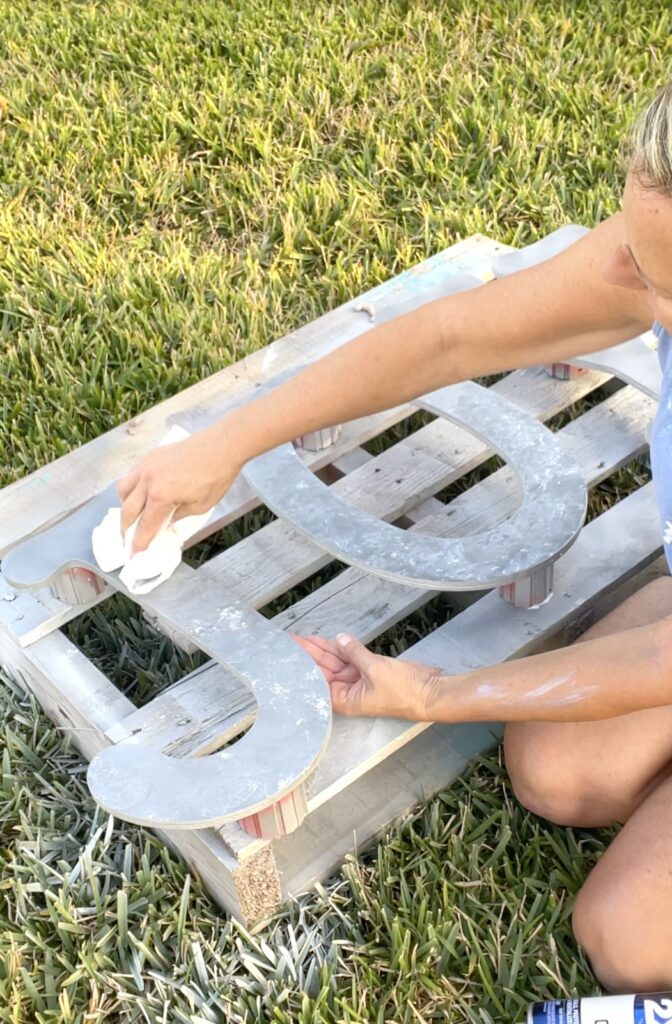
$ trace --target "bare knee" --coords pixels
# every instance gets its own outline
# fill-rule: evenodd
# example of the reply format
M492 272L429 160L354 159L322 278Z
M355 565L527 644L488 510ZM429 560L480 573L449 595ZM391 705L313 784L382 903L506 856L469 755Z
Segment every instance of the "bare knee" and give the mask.
M567 742L568 733L554 724L535 722L517 722L506 725L504 740L506 765L515 795L521 804L533 813L556 824L580 827L597 827L618 820L616 807L610 805L610 801L601 798L571 758L571 743Z
M672 611L672 576L666 574L658 577L647 584L636 593L652 602L652 609L660 618Z
M608 888L590 877L577 897L573 913L573 926L575 937L587 954L596 977L607 990L616 993L665 991L672 988L672 964L669 954L669 945L656 940L657 924L642 912L633 887L628 887L624 878L621 884L610 882Z
M598 621L580 638L578 642L611 634L626 629L634 628L648 624L672 613L672 576L663 575L647 583Z

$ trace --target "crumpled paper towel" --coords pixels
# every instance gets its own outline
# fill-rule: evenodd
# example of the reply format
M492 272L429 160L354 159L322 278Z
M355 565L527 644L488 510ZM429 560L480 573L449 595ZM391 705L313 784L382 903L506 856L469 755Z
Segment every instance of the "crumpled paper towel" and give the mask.
M146 549L131 556L132 543L138 521L134 522L123 537L121 531L121 507L110 508L99 525L92 532L93 553L102 572L111 572L121 567L120 580L130 593L140 595L148 593L171 576L181 562L182 548L189 539L204 526L212 514L214 506L205 513L185 517L174 522L169 518L152 540ZM162 440L160 446L177 442L188 437L190 433L175 425Z

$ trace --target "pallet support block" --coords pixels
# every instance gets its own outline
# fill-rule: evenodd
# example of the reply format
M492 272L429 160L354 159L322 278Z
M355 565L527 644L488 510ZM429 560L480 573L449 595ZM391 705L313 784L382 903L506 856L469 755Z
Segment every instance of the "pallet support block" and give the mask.
M306 787L302 784L277 802L247 817L240 819L239 824L248 834L257 838L271 839L291 833L302 824L308 811Z
M554 363L545 365L544 369L550 376L560 380L574 380L590 371L587 369L567 363Z
M50 590L53 596L64 603L72 605L79 605L88 604L107 591L106 583L94 572L83 567L75 567L64 572L51 583Z
M551 598L553 592L554 566L552 562L527 576L500 588L500 593L503 598L517 607L531 609L539 607Z
M330 428L326 428L305 434L298 438L295 443L298 448L313 452L323 451L335 445L341 437L344 425L340 424Z

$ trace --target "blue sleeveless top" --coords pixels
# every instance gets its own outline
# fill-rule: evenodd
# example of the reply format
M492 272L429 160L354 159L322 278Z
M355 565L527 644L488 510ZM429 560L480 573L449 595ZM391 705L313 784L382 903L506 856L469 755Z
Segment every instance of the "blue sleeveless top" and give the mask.
M655 322L652 329L658 340L658 351L662 374L661 394L659 407L652 427L650 443L651 466L655 489L665 554L671 572L672 570L672 335L660 324Z

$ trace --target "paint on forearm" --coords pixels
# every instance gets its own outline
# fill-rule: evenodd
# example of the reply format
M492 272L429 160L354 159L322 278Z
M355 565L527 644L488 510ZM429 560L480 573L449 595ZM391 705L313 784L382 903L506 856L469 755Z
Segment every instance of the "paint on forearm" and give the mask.
M598 685L580 685L577 680L575 671L564 675L551 677L533 689L522 692L511 693L509 688L502 684L483 682L476 687L476 697L507 707L521 706L533 703L548 707L563 706L580 702L595 694L599 689Z

